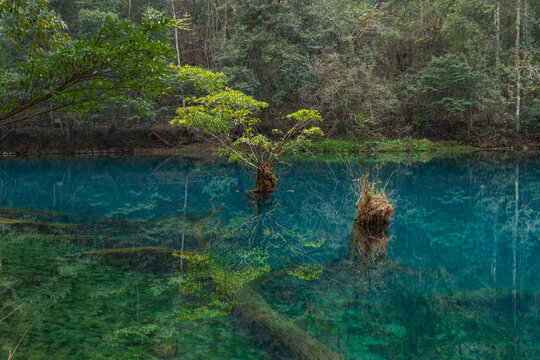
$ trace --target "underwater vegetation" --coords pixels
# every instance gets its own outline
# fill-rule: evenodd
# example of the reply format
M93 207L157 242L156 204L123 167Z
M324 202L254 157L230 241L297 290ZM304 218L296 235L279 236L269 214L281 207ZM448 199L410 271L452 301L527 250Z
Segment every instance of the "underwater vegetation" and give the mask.
M540 158L528 157L446 159L423 163L379 163L379 178L389 179L382 192L374 187L368 196L354 187L345 166L334 163L302 163L281 168L280 187L267 203L245 201L253 180L235 165L184 160L146 159L89 160L84 165L56 160L22 160L3 165L0 180L13 184L0 190L0 324L0 358L16 348L15 359L292 359L487 359L534 359L540 355L540 279L539 275L540 202Z

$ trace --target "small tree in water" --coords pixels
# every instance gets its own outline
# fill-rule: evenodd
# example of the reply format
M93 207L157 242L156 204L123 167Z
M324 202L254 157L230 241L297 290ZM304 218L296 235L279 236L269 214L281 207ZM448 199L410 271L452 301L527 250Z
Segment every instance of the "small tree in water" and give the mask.
M321 129L313 125L321 121L321 116L317 111L303 109L288 115L283 119L294 122L287 132L273 128L271 137L263 134L259 127L260 119L255 117L261 110L268 107L267 103L256 100L250 96L227 87L222 73L216 73L203 69L187 65L176 67L180 80L193 85L197 91L207 94L201 97L192 97L188 99L189 105L177 109L177 115L170 123L174 125L182 125L188 128L197 128L215 140L219 145L218 156L228 156L230 160L238 162L255 170L257 175L255 187L253 193L258 198L263 198L276 190L277 179L273 165L281 155L305 144L312 135L323 135Z

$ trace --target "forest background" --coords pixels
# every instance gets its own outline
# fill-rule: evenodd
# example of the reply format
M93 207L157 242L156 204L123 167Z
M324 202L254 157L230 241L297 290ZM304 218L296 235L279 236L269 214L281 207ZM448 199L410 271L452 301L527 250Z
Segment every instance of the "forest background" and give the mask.
M282 116L299 108L318 109L324 119L323 128L327 137L361 140L426 139L433 141L451 141L478 146L503 147L512 145L535 146L540 140L540 20L540 0L405 0L401 1L351 0L151 0L49 0L24 0L22 12L34 11L34 15L59 26L53 34L66 36L68 42L89 41L82 44L99 44L100 28L115 19L139 26L166 18L175 19L178 26L164 26L158 30L166 37L170 53L157 47L149 50L175 64L191 64L224 73L230 86L271 105L260 115L267 130L285 125ZM7 119L0 123L0 150L21 154L46 151L70 152L86 148L96 148L179 147L204 140L202 135L190 130L172 128L168 123L191 92L190 86L154 84L153 65L140 63L153 59L132 57L124 61L132 73L140 77L122 84L117 73L111 83L127 86L127 94L113 93L101 83L94 100L75 110L69 106L57 108L45 100L40 106L46 110L30 112L28 120L11 122ZM9 36L0 37L0 75L4 80L19 76L29 59L51 59L59 40L45 33L40 44L33 23L34 32L18 33L12 29L25 29L12 10L0 14L0 29ZM152 33L131 38L126 27L125 43L152 41ZM14 94L13 87L4 86L0 91L4 106ZM65 69L55 75L54 68L46 76L69 77ZM96 53L107 59L106 49Z

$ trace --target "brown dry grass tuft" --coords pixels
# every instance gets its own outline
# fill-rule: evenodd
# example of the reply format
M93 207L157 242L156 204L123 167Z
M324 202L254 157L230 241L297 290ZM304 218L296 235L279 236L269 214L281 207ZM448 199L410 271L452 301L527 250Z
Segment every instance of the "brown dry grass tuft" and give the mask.
M362 187L357 205L356 217L355 222L363 225L369 228L373 227L378 228L390 224L393 208L389 203L383 191L375 193L372 187L367 184Z

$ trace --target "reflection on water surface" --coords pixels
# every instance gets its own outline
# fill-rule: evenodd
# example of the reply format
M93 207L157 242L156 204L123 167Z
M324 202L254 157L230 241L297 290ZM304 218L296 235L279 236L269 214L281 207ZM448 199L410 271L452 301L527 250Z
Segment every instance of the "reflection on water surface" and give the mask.
M3 359L20 342L15 359L257 359L294 358L309 346L312 356L354 359L540 359L540 157L536 155L500 155L491 157L480 155L418 163L378 163L380 179L388 179L387 192L395 210L388 238L365 242L354 237L354 194L345 166L338 163L300 162L279 168L279 187L271 202L262 207L246 200L245 191L252 188L252 177L236 165L174 158L4 159L0 164L0 355ZM292 339L304 338L304 342L288 343L282 332L289 332Z

